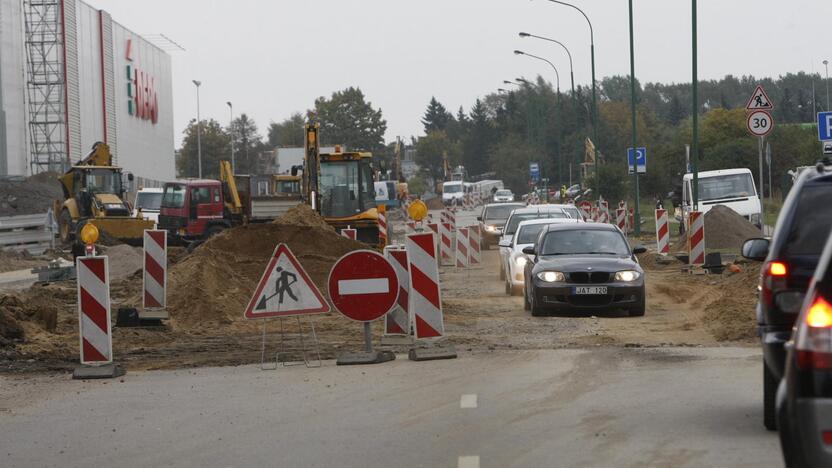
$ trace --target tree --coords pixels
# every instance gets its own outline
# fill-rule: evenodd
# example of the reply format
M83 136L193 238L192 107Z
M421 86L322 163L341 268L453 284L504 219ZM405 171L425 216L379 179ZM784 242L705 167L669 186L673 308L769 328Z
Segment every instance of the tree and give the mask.
M314 109L307 112L310 121L319 122L321 129L321 142L331 144L342 144L351 150L360 151L381 151L384 147L384 135L388 126L380 109L376 110L372 107L372 103L366 101L363 93L359 88L350 87L342 91L334 92L329 99L322 97L316 99Z
M237 173L246 174L255 173L256 159L260 152L264 149L262 143L262 137L259 135L256 123L244 113L237 118L233 120L230 129L234 144L236 156L236 169Z
M293 113L290 117L279 123L272 122L268 129L268 140L269 144L272 148L279 147L304 147L305 119L301 113Z
M424 126L425 134L438 130L445 131L453 119L453 117L441 103L433 96L421 121Z
M419 138L416 147L416 156L417 162L432 180L443 180L444 176L443 164L444 158L448 158L448 164L452 167L460 163L461 156L461 152L459 144L451 141L446 132L439 130L430 132L424 137Z
M201 131L202 165L202 177L207 178L219 178L219 160L230 158L230 136L216 120L211 119L207 121L202 120ZM199 176L198 165L197 124L194 118L183 132L185 136L177 165L177 177L195 177Z

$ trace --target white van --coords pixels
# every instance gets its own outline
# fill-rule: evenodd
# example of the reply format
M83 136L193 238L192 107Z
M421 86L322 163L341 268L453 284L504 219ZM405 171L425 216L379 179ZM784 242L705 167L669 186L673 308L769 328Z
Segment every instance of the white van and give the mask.
M158 223L163 193L163 188L142 188L137 192L133 208L133 217L138 217L140 212L143 219L152 221Z
M461 181L452 181L443 183L442 188L442 200L445 205L451 205L455 198L457 205L461 205L464 194L465 183Z
M723 205L730 208L747 219L753 224L760 227L761 223L761 204L750 169L743 168L699 172L698 179L698 185L699 211L706 213L714 206ZM682 221L692 209L693 189L693 173L683 175L682 210L676 209L676 219Z

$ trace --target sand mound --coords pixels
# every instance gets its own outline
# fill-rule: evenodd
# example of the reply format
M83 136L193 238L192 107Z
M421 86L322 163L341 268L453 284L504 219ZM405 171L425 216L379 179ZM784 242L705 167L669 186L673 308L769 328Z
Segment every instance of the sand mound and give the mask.
M101 248L102 255L108 255L110 272L110 277L113 282L126 278L143 268L143 249L139 247L135 247L124 244Z
M341 237L315 213L307 207L296 207L274 223L248 225L227 230L207 241L192 254L170 268L168 301L173 324L178 327L192 328L217 326L241 320L243 312L276 246L284 242L298 259L312 279L325 294L325 284L329 271L336 260L350 251L368 248L364 244Z
M429 210L441 210L445 208L443 203L441 197L437 196L429 199L425 202Z
M742 271L725 277L719 284L718 298L706 306L702 321L718 341L751 341L755 339L757 323L755 312L755 305L757 298L757 285L759 277L759 264L744 265Z
M43 173L27 178L11 178L0 180L0 216L10 216L45 213L52 205L53 201L62 198L62 191L55 173Z
M761 236L761 231L745 219L745 218L726 206L718 205L711 208L705 215L705 239L706 247L710 249L733 249L739 251L744 241L750 238Z

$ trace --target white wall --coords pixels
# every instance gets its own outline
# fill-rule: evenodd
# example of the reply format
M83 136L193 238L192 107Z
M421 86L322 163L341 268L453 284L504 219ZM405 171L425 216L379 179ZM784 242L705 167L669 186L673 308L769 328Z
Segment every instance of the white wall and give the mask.
M76 161L87 153L95 142L104 141L104 122L101 65L101 39L99 31L99 14L97 9L79 1L76 5L75 12L76 21L78 88L80 98L78 109L70 108L70 113L80 112L80 146L81 154L72 154L72 161Z
M0 98L5 116L5 146L0 149L0 175L25 175L29 173L25 97L26 90L25 77L25 51L23 41L22 1L18 0L0 0L0 90L2 94Z

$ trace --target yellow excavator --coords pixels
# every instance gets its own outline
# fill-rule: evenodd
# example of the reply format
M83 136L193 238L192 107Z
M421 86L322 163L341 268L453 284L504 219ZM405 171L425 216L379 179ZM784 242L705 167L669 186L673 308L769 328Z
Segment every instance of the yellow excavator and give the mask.
M75 243L81 228L88 223L93 224L100 230L119 240L136 245L141 245L144 229L154 229L155 222L132 216L130 207L124 200L125 191L122 182L122 169L112 165L112 156L108 145L98 141L86 157L74 165L59 178L63 192L63 200L55 200L53 211L58 216L61 241L67 244Z
M306 130L303 178L304 201L321 214L325 221L337 230L349 227L357 229L357 240L375 246L382 246L379 239L378 212L375 201L374 174L372 163L372 152L345 152L336 144L334 153L320 153L319 124L306 124Z

